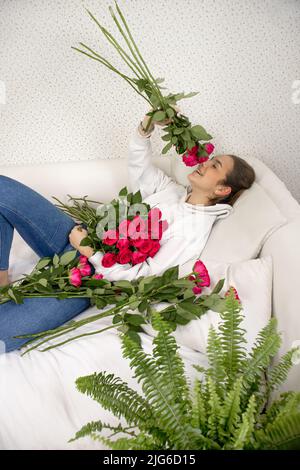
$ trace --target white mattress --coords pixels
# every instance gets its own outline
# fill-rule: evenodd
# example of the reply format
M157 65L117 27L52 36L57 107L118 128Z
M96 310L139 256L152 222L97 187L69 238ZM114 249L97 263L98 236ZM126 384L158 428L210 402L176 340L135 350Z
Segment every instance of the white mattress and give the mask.
M120 421L91 398L77 391L75 381L77 377L91 374L102 371L108 371L122 378L133 388L141 392L141 385L133 378L134 372L130 369L128 360L122 357L120 339L116 330L110 330L91 337L81 338L55 349L45 352L35 350L21 357L19 350L0 355L0 449L106 449L103 445L88 438L84 438L71 443L67 443L83 425L90 421L100 420L106 423L116 424ZM10 261L11 265L10 274L12 281L22 274L30 272L38 258L21 240L16 233ZM179 351L186 365L186 371L191 380L197 374L192 364L206 365L206 355L182 346ZM110 318L105 318L84 327L81 332L93 331L109 324ZM146 334L141 333L142 343L146 352L152 352L152 338ZM94 306L76 317L76 319L83 318L99 311Z

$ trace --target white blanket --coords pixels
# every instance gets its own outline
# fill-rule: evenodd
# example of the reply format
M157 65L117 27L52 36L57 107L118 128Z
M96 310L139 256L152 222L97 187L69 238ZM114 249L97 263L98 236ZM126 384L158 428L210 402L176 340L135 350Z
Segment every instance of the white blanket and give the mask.
M103 445L88 438L80 439L72 443L67 443L83 425L90 421L100 420L106 423L116 424L120 421L95 401L77 390L75 384L76 378L102 371L108 371L122 378L133 388L141 393L141 385L133 378L134 372L130 369L128 360L122 357L121 342L117 331L113 329L94 336L82 338L46 352L42 352L35 350L21 357L19 350L0 355L0 449L106 449ZM10 277L13 280L30 271L38 259L32 251L18 240L19 249L12 252ZM186 373L192 379L197 374L192 364L206 365L206 355L182 346L179 351L186 365ZM94 331L109 324L110 320L106 318L85 326L80 332ZM146 334L141 333L142 343L146 352L150 353L152 349L152 338ZM92 307L76 317L76 320L95 313L96 307ZM16 254L22 253L22 258ZM19 238L17 233L14 238Z

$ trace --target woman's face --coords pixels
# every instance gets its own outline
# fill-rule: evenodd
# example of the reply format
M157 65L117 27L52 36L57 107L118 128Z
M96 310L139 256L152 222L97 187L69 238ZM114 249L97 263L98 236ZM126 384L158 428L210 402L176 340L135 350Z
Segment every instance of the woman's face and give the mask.
M200 191L210 195L217 191L216 195L219 196L219 190L221 185L218 183L226 177L226 175L232 171L234 165L233 160L230 156L224 155L219 155L212 158L203 163L198 165L194 171L187 176L192 186L193 190Z

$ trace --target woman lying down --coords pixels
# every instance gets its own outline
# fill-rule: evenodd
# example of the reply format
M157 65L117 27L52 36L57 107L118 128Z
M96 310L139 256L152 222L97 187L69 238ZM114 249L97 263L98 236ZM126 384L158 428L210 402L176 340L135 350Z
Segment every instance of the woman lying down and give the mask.
M75 248L81 254L87 257L97 273L101 273L109 282L123 279L132 280L140 276L159 275L172 266L179 265L200 255L206 243L214 223L217 219L227 217L232 210L232 206L243 191L250 188L255 178L255 171L245 160L233 155L222 155L216 156L201 164L187 176L190 184L187 188L177 183L151 162L152 154L150 138L156 125L164 126L171 122L171 118L162 122L152 122L152 127L145 131L149 118L146 114L129 142L128 171L132 192L140 190L144 202L161 210L168 223L168 228L161 240L161 248L154 257L133 266L117 264L110 267L103 267L101 263L103 253L95 252L88 246L80 246L81 241L88 233L73 221L74 220L41 195L20 182L5 176L0 176L0 285L8 284L9 255L15 228L39 257L49 257ZM7 352L17 349L28 340L13 337L21 333L25 335L56 328L90 307L90 300L85 298L69 298L65 299L47 298L25 298L21 305L10 301L0 305L0 340L3 346L1 351Z

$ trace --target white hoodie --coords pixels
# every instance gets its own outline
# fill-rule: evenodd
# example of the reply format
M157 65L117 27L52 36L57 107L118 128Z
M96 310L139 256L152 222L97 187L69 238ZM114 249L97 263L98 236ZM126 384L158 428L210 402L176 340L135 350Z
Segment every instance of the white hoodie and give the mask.
M152 207L158 207L162 213L162 220L166 219L168 223L168 228L163 234L160 248L153 258L149 257L146 261L135 265L117 263L111 267L107 268L102 266L101 261L104 253L97 252L89 258L97 274L103 274L104 278L110 281L127 280L132 280L141 276L162 275L164 271L173 266L180 265L194 258L198 259L209 237L212 226L217 219L227 217L233 209L229 204L219 204L208 206L201 204L192 204L185 202L192 186L186 187L177 183L160 169L152 164L152 147L149 137L140 136L137 128L134 134L129 140L128 171L132 193L140 190L143 201Z

